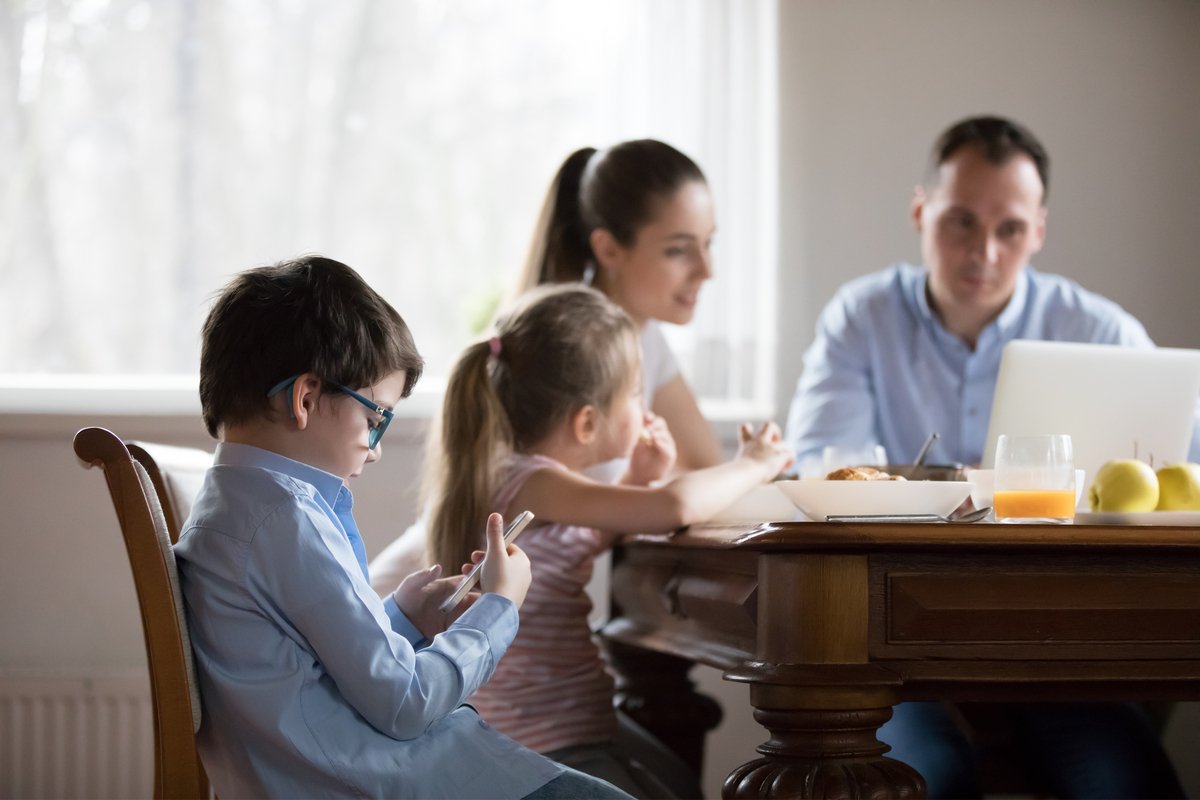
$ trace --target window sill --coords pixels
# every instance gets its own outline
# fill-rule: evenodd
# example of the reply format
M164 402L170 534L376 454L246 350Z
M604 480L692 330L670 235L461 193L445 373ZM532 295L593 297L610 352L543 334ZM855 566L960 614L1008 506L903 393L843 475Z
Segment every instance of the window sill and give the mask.
M17 375L0 375L0 435L43 434L70 424L86 425L103 424L105 420L139 417L139 423L166 430L178 428L181 422L200 420L197 375L104 375L58 374ZM713 424L724 443L736 442L737 425L744 421L759 422L774 418L773 409L751 402L703 399L700 403L702 412ZM397 405L395 424L405 422L400 429L414 436L420 435L441 404L444 382L426 378L410 398Z
M200 416L197 375L119 375L41 374L35 375L0 375L0 414L45 415L95 414L121 416ZM441 386L418 392L398 406L396 417L427 418L435 408L441 393Z
M197 375L108 375L52 374L22 375L0 375L0 436L8 438L42 437L93 425L105 426L120 430L130 428L134 420L140 436L157 436L168 440L182 436L208 440L202 424ZM441 400L439 388L418 394L400 405L391 431L415 440L423 436L426 423Z

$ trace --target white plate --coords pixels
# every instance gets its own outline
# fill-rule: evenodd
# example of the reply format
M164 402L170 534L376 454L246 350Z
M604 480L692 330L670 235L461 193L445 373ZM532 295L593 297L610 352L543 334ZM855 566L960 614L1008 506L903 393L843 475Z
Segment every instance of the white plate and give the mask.
M934 514L947 515L954 511L970 493L973 483L966 481L842 481L808 478L800 480L776 481L775 485L810 519L822 521L829 515L900 514Z
M1075 524L1158 525L1200 526L1200 511L1163 511L1141 512L1077 512L1075 518Z
M708 522L715 523L752 523L782 521L792 521L798 517L796 509L784 494L782 494L775 483L769 483L752 489L728 507L712 517Z

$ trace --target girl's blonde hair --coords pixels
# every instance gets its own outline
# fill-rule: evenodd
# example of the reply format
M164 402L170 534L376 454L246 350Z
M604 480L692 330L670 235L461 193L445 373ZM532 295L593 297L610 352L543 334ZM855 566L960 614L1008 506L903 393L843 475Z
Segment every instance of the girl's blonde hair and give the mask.
M441 563L447 574L457 574L472 550L482 546L486 521L493 498L497 465L505 455L525 450L545 438L557 426L587 404L606 412L639 369L640 359L636 329L627 314L597 291L577 284L538 287L523 295L496 323L494 336L470 345L460 357L450 375L439 422L431 434L423 503L430 511L426 554L431 563Z

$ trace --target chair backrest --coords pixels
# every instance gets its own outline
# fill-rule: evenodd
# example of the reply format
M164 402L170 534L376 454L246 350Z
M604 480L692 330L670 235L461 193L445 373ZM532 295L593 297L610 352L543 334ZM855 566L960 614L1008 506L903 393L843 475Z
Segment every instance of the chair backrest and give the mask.
M125 444L130 453L145 469L156 491L165 516L172 544L177 542L182 528L208 469L212 464L214 454L200 449L137 441L130 441Z
M155 798L209 798L208 783L196 749L195 734L201 723L201 709L170 532L155 486L145 468L132 455L120 438L104 428L87 428L78 432L74 440L74 452L88 466L102 467L125 542L137 592L150 673L155 738Z

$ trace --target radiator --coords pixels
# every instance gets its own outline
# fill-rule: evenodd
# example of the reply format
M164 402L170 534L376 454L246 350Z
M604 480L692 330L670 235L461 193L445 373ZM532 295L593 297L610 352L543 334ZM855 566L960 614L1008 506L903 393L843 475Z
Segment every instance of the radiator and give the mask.
M24 673L0 672L0 798L130 798L151 796L153 784L153 726L148 676L144 671L97 675L35 675Z

